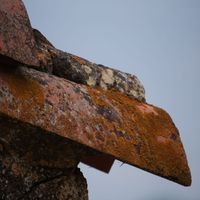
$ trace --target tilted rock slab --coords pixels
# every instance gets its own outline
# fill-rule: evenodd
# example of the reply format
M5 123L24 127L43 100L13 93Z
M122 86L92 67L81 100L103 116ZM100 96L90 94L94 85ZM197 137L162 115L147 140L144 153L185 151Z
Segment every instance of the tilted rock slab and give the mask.
M191 185L191 176L186 157L178 131L169 115L163 110L146 103L144 87L136 76L121 72L102 65L98 65L82 58L57 49L37 30L31 27L26 10L21 0L10 1L0 0L0 174L0 199L54 199L61 200L70 198L84 200L88 200L86 181L77 167L79 160L108 173L115 159L116 159L186 186Z
M5 115L10 118L30 124L41 129L58 135L89 147L95 150L127 163L186 186L191 184L191 177L185 153L180 138L179 133L169 115L161 109L134 99L127 96L117 91L108 91L100 89L94 89L88 86L82 85L42 72L33 69L29 69L23 66L8 70L2 65L0 73L0 115Z

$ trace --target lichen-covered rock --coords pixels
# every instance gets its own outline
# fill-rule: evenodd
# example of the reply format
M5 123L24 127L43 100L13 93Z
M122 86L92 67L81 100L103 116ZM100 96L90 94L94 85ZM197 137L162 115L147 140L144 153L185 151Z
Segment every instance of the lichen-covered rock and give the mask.
M85 85L81 85L59 77L42 72L22 66L15 69L10 69L0 68L0 113L27 123L71 140L89 147L93 151L101 152L112 157L140 168L184 185L191 185L191 176L187 162L186 156L182 145L179 133L172 120L168 114L163 110L154 106L139 101L129 97L118 91L114 90L109 91L98 88L95 89Z
M55 75L72 81L78 83L87 85L96 88L100 87L106 90L117 90L124 94L137 99L140 101L145 101L145 92L143 86L136 76L121 72L102 65L97 65L77 56L67 53L57 49L37 30L32 28L25 8L21 0L14 1L0 0L0 63L8 65L18 66L21 63L25 64L30 67L36 68L41 71L45 71L49 73L53 73Z
M94 88L98 88L99 87L105 90L116 90L128 96L132 97L141 101L145 101L145 91L143 86L139 80L136 76L113 69L102 65L98 65L82 58L62 51L55 48L38 30L34 29L33 31L35 36L38 47L38 59L39 57L41 67L40 68L47 72L51 73L55 75L72 81L77 83L84 84L90 86Z
M77 167L78 162L87 151L76 143L72 142L53 134L41 130L28 124L17 121L4 116L0 115L0 199L5 200L14 200L18 199L31 200L41 199L42 200L88 200L87 184L85 179L80 171Z
M77 56L56 49L39 31L32 29L24 6L20 0L12 1L0 0L0 199L6 200L23 199L88 200L86 181L77 166L78 162L82 161L101 170L108 172L114 160L117 159L155 174L186 186L191 185L191 176L190 171L178 131L169 115L163 110L152 105L145 103L145 95L144 88L136 76L121 72L102 65L97 65Z

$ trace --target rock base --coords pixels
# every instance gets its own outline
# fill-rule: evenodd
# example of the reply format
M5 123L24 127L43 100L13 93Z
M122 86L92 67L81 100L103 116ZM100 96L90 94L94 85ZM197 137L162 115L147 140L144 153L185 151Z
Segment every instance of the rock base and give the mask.
M43 131L30 125L8 118L5 116L0 116L0 192L0 199L4 200L28 199L68 200L88 200L88 195L86 179L77 167L78 161L84 153L84 150L76 144L61 137L47 132L47 134Z

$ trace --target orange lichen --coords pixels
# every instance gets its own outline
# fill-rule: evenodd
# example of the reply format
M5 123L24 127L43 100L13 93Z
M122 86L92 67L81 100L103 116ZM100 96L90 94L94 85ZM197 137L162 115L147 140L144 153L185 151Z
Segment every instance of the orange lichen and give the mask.
M122 161L185 185L190 185L191 181L190 173L182 144L181 143L178 131L167 113L161 109L134 99L114 90L107 91L99 88L94 89L88 86L79 85L51 76L47 76L40 72L30 71L31 77L29 81L28 71L26 77L15 72L9 73L0 73L0 80L5 81L8 88L14 97L14 101L18 107L15 107L12 111L8 106L8 110L2 109L2 111L12 116L48 131L90 147L103 153L108 154ZM38 101L37 96L42 94L42 98ZM15 111L20 108L20 115ZM1 101L3 105L7 101ZM33 87L35 80L37 84ZM40 107L41 103L45 105ZM43 77L40 83L41 77Z
M21 74L13 69L9 69L9 71L4 69L1 69L1 74L0 72L1 79L5 81L8 84L9 88L14 95L23 101L27 100L28 101L32 99L34 99L34 103L39 105L43 105L44 103L45 98L44 97L44 93L41 87L38 83L37 81L26 78Z
M138 106L137 106L141 112L145 113L143 114L148 113L152 113L156 115L158 115L158 114L154 109L152 106L148 105L140 105Z
M181 155L183 154L183 150L178 131L167 113L160 109L147 104L142 103L126 96L116 91L104 91L98 88L98 91L88 88L88 91L95 105L107 107L111 105L119 110L122 116L123 121L124 122L115 126L115 132L117 126L119 131L120 130L124 131L129 137L122 137L123 133L117 137L119 138L111 137L119 144L116 146L120 146L120 156L121 160L126 161L144 169L151 171L156 174L163 176L170 176L175 180L177 176L178 178L177 182L185 182L186 185L190 185L190 175L189 170L185 170L187 167L187 163L186 158L180 159ZM111 125L103 118L101 124L105 124L108 131L113 131L113 124ZM106 148L116 155L119 154L114 148L106 146ZM129 138L130 142L126 142L127 138ZM171 135L175 135L177 137L171 137ZM108 144L112 144L111 140ZM101 95L97 94L101 92ZM171 138L177 138L175 140Z
M87 60L78 56L70 54L71 57L77 62L82 65L86 65L88 62Z

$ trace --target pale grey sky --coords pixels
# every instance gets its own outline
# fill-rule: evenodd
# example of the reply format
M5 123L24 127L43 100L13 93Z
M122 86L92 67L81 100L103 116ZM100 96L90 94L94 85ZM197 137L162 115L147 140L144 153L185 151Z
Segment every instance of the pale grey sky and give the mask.
M126 165L120 167L120 163L116 162L108 175L86 166L80 165L83 172L88 181L88 185L90 200L200 200L200 143L200 105L200 20L200 0L103 0L99 1L91 0L33 0L23 0L26 6L31 20L32 26L40 30L56 47L66 51L83 57L97 63L106 65L127 72L137 75L144 85L146 89L146 96L148 102L166 109L172 117L180 132L182 140L187 154L193 177L193 182L191 187L184 187L133 167Z

